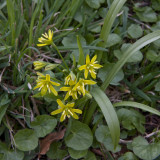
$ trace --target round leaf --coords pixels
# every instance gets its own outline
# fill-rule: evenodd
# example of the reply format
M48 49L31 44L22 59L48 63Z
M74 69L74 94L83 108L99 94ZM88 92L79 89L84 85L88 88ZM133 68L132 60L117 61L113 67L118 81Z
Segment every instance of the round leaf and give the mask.
M38 139L36 135L35 131L34 131L30 129L22 129L24 130L19 130L14 137L15 143L16 143L16 147L20 150L25 151L29 151L35 149L38 145Z
M109 35L107 42L106 47L110 47L117 44L121 42L121 37L117 34L112 33L110 34Z
M86 156L85 156L84 160L97 160L96 157L93 152L89 151L88 152Z
M160 91L160 82L157 82L155 86L155 91Z
M158 54L153 50L148 50L147 53L147 59L153 62L160 62L160 54Z
M133 24L128 28L128 34L133 38L138 38L142 36L143 35L143 31L141 27L139 26L141 25Z
M111 135L107 126L102 125L96 130L95 134L96 138L98 141L99 142L103 144L104 144L104 145L107 149L108 150L113 152L117 152L120 151L121 148L119 144L117 148L116 146L116 150L114 150L114 145L112 141Z
M82 151L75 150L71 148L68 149L70 156L74 159L78 159L83 157L87 154L88 150L80 150Z
M134 139L132 143L133 151L139 158L140 158L144 160L152 160L156 158L158 156L160 152L160 143L153 143L149 144L146 139L140 136L139 136L135 138Z
M41 116L37 116L33 122L31 124L31 129L32 127L35 131L38 137L43 137L47 135L48 134L53 131L53 130L56 126L57 124L57 120L54 118L48 115L39 115Z
M82 123L78 121L75 121L75 119L72 123L70 133L65 139L65 141L68 147L69 147L76 150L85 150L87 149L92 145L93 137L92 133L90 129L87 125Z

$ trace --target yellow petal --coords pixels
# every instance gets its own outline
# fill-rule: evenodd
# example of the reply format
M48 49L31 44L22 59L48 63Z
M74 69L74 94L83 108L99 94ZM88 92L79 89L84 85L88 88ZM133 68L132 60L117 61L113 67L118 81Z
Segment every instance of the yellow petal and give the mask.
M60 91L67 91L71 90L71 87L62 87L61 86Z
M68 99L70 95L69 96L69 92L68 91L64 99L65 100L67 100Z
M89 64L90 62L90 58L88 54L86 57L86 64Z
M74 107L75 103L73 102L71 103L69 103L65 106L72 107L70 108Z
M43 96L47 93L47 89L48 91L46 84L43 88L42 86L41 93L41 95Z
M104 66L97 64L93 64L93 68L98 69Z
M86 65L83 65L79 67L79 70L84 70L86 67Z
M88 76L88 69L85 69L84 76L86 79Z
M80 89L81 93L82 91L83 96L85 96L85 90L84 86L81 86Z
M45 75L39 72L37 72L37 75L40 77L45 77Z
M52 31L49 29L48 33L50 41L51 40L52 40L53 35L53 31Z
M69 114L70 114L73 118L78 119L80 118L74 113L72 109L68 109Z
M37 44L37 46L41 47L42 46L46 46L48 44Z
M77 113L82 114L82 111L79 109L71 109L72 111Z
M58 109L54 111L51 112L51 115L53 115L61 113L63 110L63 108L59 108L61 109Z
M57 91L54 89L52 85L49 86L49 87L53 94L56 96L58 95Z
M56 86L60 86L60 83L55 82L51 81L50 82L51 84Z
M93 85L97 83L97 82L90 80L84 80L85 85L88 84Z
M93 71L89 72L91 73L92 78L96 79L96 73Z
M94 63L97 58L97 55L96 55L92 58L91 63Z
M49 81L50 81L50 75L48 74L46 74L46 80Z
M65 106L60 99L57 99L57 102L60 107L64 108Z
M77 94L77 92L72 92L72 95L73 99L76 99L74 100L78 99Z
M65 109L62 113L62 114L60 118L60 122L64 121L66 117L66 113Z

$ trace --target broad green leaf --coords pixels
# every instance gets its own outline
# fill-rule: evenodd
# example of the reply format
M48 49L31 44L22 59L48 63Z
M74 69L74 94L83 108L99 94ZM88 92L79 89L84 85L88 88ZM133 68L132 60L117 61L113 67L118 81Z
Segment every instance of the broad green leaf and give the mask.
M85 0L85 1L91 8L98 9L100 7L100 3L104 2L101 0Z
M147 59L153 62L160 62L160 53L157 54L157 52L153 50L148 50L147 53L146 58L147 56Z
M118 118L113 106L109 99L106 95L99 87L95 87L91 92L92 95L99 106L104 116L109 128L111 135L114 146L115 149L118 144L120 135L120 128Z
M130 130L132 130L136 128L140 133L144 134L145 130L144 126L145 122L145 118L142 114L135 110L131 109L130 110L128 109L122 108L118 110L117 113L120 123L122 123L123 128Z
M71 55L70 53L70 58L73 58L73 54L77 62L79 61L79 50L77 42L76 35L74 34L72 34L68 36L63 38L62 43L66 49L67 49L69 45L69 49L73 51ZM79 39L81 43L82 46L86 46L86 42L85 38L79 35ZM88 54L89 50L89 49L83 49L84 55L85 56L87 52ZM76 46L76 50L75 48Z
M127 61L129 63L135 63L141 61L143 58L143 54L139 51L135 52ZM116 50L115 49L114 54L118 59L119 60L125 52L132 44L128 43L124 43L121 48L121 50Z
M112 33L110 34L109 34L106 47L110 47L115 45L121 42L121 38L118 34Z
M160 144L159 142L155 143L151 143L149 144L147 140L143 137L141 136L139 136L135 138L134 139L132 142L133 152L140 158L144 160L152 160L156 158L160 153Z
M1 159L0 160L16 160L14 159L19 160L23 160L24 156L24 153L18 150L17 149L13 150L8 149L7 145L4 143L0 142L0 153L2 153L3 157L2 155L3 159ZM0 157L1 158L1 155Z
M108 76L104 82L101 88L104 90L106 89L115 76L118 72L124 65L127 61L134 53L142 48L148 44L149 44L154 41L160 38L160 30L156 31L155 31L145 36L137 41L133 44L125 51L123 55L120 59L114 66L109 73Z
M160 0L151 0L152 8L157 11L160 11L160 6L159 8L160 4Z
M4 154L3 159L4 160L23 160L24 157L24 153L20 151L16 150L14 151L8 151Z
M93 140L93 136L91 131L89 127L85 124L78 121L74 120L71 125L70 134L65 138L65 142L67 146L75 150L85 150L89 148L92 144Z
M43 137L47 135L48 134L53 131L53 130L56 126L57 124L57 120L54 118L48 115L40 115L36 117L34 121L31 122L31 129L32 127L35 131L38 137Z
M128 31L128 33L131 37L136 39L137 38L141 37L143 35L143 31L140 25L136 24L131 24L130 27L129 26L127 33Z
M130 57L127 61L127 63L135 63L139 62L143 59L143 55L140 51L136 51L138 52L134 52L136 53ZM118 60L121 58L124 52L120 50L122 50L123 49L119 50L114 50L114 54L116 58L117 57ZM128 45L129 46L130 45L131 47L131 44L123 44L122 47Z
M28 129L21 129L23 130L19 130L15 135L14 138L16 146L19 150L24 151L30 151L34 149L38 146L38 139L34 130Z
M86 160L97 160L95 154L93 152L89 151L88 152L85 158L83 159Z
M47 151L47 156L51 159L64 159L65 155L66 157L67 155L68 154L66 150L62 150L61 148L62 144L61 142L55 142L53 143L52 143L50 147L48 153Z
M149 112L157 115L160 116L160 112L157 110L146 105L140 103L129 101L124 101L120 102L113 104L114 107L127 106L141 109L145 111L148 111Z
M160 82L157 82L155 86L155 91L156 91L160 92Z
M80 150L75 150L71 148L68 148L68 151L70 155L73 159L79 159L83 157L87 154L88 150L82 150L78 151Z
M156 22L157 21L157 17L156 14L152 8L147 6L148 7L139 7L140 4L138 3L136 3L134 8L134 12L135 11L137 16L138 16L141 21L146 22Z
M85 64L85 59L82 46L78 35L77 38L77 42L79 50L79 59L78 64L81 65Z
M104 82L106 78L107 77L109 72L112 68L114 65L114 63L107 63L99 70L98 75L98 77ZM119 82L124 78L124 74L122 70L120 70L114 78L111 83L113 85L119 85Z
M102 125L100 126L99 127L96 131L95 134L97 141L103 144L104 144L104 145L108 151L110 151L114 153L117 152L118 152L122 149L121 148L119 144L116 148L116 150L114 150L114 144L113 144L110 132L107 126Z
M126 152L123 156L118 159L119 160L138 160L136 156L131 152Z

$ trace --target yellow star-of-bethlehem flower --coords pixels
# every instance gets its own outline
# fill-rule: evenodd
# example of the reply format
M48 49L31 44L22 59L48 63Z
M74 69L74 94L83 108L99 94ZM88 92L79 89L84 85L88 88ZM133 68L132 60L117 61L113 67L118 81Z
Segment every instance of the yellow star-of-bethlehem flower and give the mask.
M60 122L64 121L66 117L66 115L69 119L70 117L71 116L76 119L80 119L79 118L76 113L81 114L82 114L82 111L79 109L75 109L73 108L75 104L74 102L70 103L67 103L65 106L60 99L57 99L57 102L60 108L52 112L51 111L51 115L53 115L58 114L62 112L62 114L60 118Z
M79 67L79 70L85 70L84 74L85 80L88 76L88 72L90 72L90 73L92 77L92 78L96 79L96 74L95 69L98 69L104 66L97 64L95 63L97 63L96 58L97 60L97 55L94 56L91 60L90 62L90 58L88 54L86 57L86 64Z
M70 72L70 73L65 79L65 83L63 84L68 85L69 85L69 81L72 80L74 81L76 77L73 73L74 72Z
M46 62L40 61L34 61L33 63L35 71L36 70L38 70L46 66L48 64Z
M88 92L85 88L85 85L92 85L96 84L96 82L91 80L88 80L80 79L78 83L77 83L73 89L73 90L77 90L80 95L81 95L82 92L83 96L86 96L84 95Z
M37 44L37 46L40 46L51 45L53 41L52 36L53 38L53 30L52 32L49 28L48 33L49 34L46 33L41 35L43 36L38 39L38 41L42 44Z
M70 97L68 96L72 96L73 99L77 99L78 97L77 96L77 92L78 91L74 90L73 89L76 83L76 77L75 80L70 80L69 83L69 87L64 87L60 88L60 91L65 91L63 92L67 91L67 93L64 99L65 100L66 100Z
M52 92L56 97L58 95L57 91L53 88L53 84L55 86L60 86L60 84L52 81L50 79L50 75L48 74L47 73L45 77L42 73L37 73L39 76L37 82L37 84L34 88L34 90L38 88L39 88L40 91L41 89L41 95L44 96L47 92L48 90L50 94Z

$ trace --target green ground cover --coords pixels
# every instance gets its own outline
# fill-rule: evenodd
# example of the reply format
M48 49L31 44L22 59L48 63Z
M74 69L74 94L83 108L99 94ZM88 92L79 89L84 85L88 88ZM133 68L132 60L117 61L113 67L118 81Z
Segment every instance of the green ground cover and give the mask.
M142 160L156 160L160 159L160 134L159 130L160 118L160 27L160 0L147 0L143 1L135 0L128 1L124 0L11 0L1 0L0 3L0 160L52 160L56 159L63 160L81 159L86 160Z

